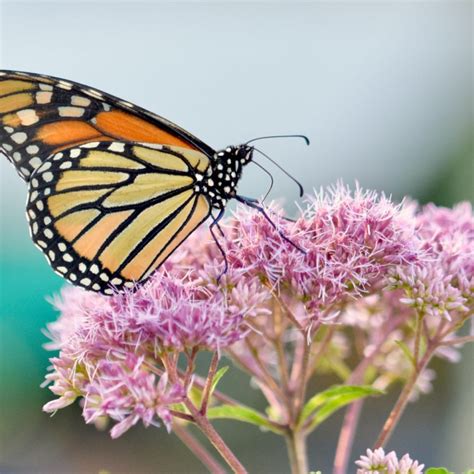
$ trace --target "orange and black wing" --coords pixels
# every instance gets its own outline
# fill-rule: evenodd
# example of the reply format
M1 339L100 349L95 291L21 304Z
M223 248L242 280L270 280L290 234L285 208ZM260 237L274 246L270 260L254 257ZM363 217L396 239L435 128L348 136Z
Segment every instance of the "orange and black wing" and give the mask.
M13 164L22 178L28 181L35 169L53 153L68 148L92 141L131 141L176 146L200 151L208 156L213 156L214 150L186 131L165 119L128 102L96 89L74 82L52 77L29 73L9 71L0 71L0 148Z
M27 210L32 239L43 252L54 270L74 284L90 290L111 294L110 284L118 288L133 287L134 282L146 280L151 274L190 233L210 215L209 200L195 191L196 175L205 173L209 165L209 159L201 152L180 147L112 141L88 142L57 152L38 167L31 179Z
M117 288L132 287L135 282L144 281L195 228L209 216L211 208L208 199L196 191L196 183L208 170L214 151L195 137L165 119L132 104L90 87L48 76L26 73L2 71L0 75L0 149L13 164L20 175L29 185L27 212L32 237L56 272L74 284L107 294L112 293L111 285Z

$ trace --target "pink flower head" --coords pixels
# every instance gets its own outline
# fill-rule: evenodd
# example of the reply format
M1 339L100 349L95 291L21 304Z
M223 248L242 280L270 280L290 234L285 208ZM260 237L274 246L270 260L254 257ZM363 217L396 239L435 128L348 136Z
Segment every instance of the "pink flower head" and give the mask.
M402 288L406 294L401 301L415 308L420 314L451 319L453 315L471 313L474 302L474 219L471 206L464 202L453 209L439 208L432 205L427 205L416 218L417 226L417 236L424 253L424 257L414 265L396 268L392 276L391 285L395 288Z
M145 426L158 424L158 418L171 430L171 417L170 406L181 401L187 388L177 383L168 384L168 373L162 369L161 358L168 353L178 354L183 351L200 350L220 351L245 337L250 330L246 319L269 312L265 306L268 294L251 281L227 278L228 288L202 285L196 274L187 272L175 278L165 271L157 274L146 284L139 288L109 297L87 292L79 288L68 288L54 301L61 314L59 319L47 327L53 342L48 346L60 350L59 357L51 359L53 369L46 377L46 382L51 383L50 390L60 398L45 404L44 411L51 412L71 404L78 396L84 399L83 413L87 423L96 422L106 417L118 421L110 433L115 438L141 420Z
M393 450L386 455L383 448L378 448L373 451L367 448L366 455L362 455L356 463L358 467L357 474L422 474L424 466L417 461L413 461L407 453L399 460L395 452Z
M384 197L358 188L353 195L345 185L339 184L334 188L310 198L308 208L295 223L282 218L278 209L269 212L280 233L260 213L240 207L228 225L231 238L227 248L230 265L235 268L243 269L247 275L254 275L282 293L290 293L304 303L310 317L320 315L324 309L337 302L362 295L383 279L391 267L416 261L419 253L417 242L414 238L415 228L410 208L401 205L397 206ZM296 245L291 245L287 239L291 240Z
M185 394L185 388L179 384L169 385L166 373L158 379L157 375L147 370L144 358L128 354L125 360L99 360L97 367L97 372L85 392L84 397L85 398L83 413L87 424L93 422L98 418L106 416L118 422L111 430L111 437L117 438L134 425L141 420L146 427L152 425L159 426L159 419L164 423L168 431L171 431L172 416L170 410L170 406L183 401Z
M200 347L214 350L227 347L245 336L249 329L246 323L246 318L266 309L262 307L267 297L266 293L260 291L254 284L243 281L235 283L232 289L223 291L217 287L212 290L196 283L197 280L176 278L166 272L155 274L151 281L134 292L127 291L108 298L76 288L66 290L63 294L62 300L55 301L62 313L58 321L48 327L57 346L66 352L84 355L88 353L131 350L138 353L157 352L166 349L182 350L186 348Z
M441 317L448 319L472 313L474 280L474 221L470 207L464 204L451 210L428 206L418 213L411 203L396 205L384 196L357 188L353 193L345 185L339 184L308 199L307 207L294 222L284 218L282 210L276 206L265 209L266 214L241 205L231 218L222 223L223 235L217 232L220 248L205 228L197 229L145 284L108 297L69 287L54 302L61 314L59 320L47 326L52 342L48 347L60 351L59 357L51 359L53 370L45 377L57 399L45 405L44 411L52 412L82 398L84 417L88 423L111 419L116 422L111 433L115 438L140 421L146 426L162 424L171 429L172 414L175 409L192 386L197 351L228 352L229 356L251 373L257 384L274 373L287 346L294 349L295 361L304 356L305 347L298 343L303 332L307 346L321 340L320 323L337 324L330 341L325 345L318 370L338 370L345 378L346 364L337 363L352 358L361 348L374 370L373 385L384 388L412 373L410 362L395 341L403 341L408 348L414 348L413 332L406 323L418 312L425 316L423 328L428 331L437 328ZM358 461L359 473L380 472L420 473L423 469L407 455L398 461L395 452L370 451ZM275 385L260 383L262 390L285 422ZM420 375L414 395L430 391L434 373L428 368ZM359 347L354 348L344 328L355 326L360 337ZM436 354L454 360L458 355L455 348L446 348ZM283 349L274 342L280 337ZM190 363L183 371L180 362Z

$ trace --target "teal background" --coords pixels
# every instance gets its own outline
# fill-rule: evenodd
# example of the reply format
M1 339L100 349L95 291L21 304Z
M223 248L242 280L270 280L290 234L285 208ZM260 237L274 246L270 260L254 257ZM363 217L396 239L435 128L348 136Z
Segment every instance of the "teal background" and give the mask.
M426 2L121 2L4 2L0 3L0 64L2 68L41 72L86 83L132 101L179 123L213 146L222 147L261 135L280 133L305 133L313 140L310 148L296 141L261 142L262 148L303 182L307 190L342 179L391 194L396 200L406 195L444 205L473 198L473 98L472 3L452 1ZM24 214L26 187L4 158L0 163L0 473L87 473L107 469L113 473L204 472L203 468L175 438L162 430L137 428L116 441L84 424L77 406L63 411L51 418L40 410L51 397L49 391L40 388L49 361L42 329L57 316L47 301L63 284L30 241ZM473 466L473 349L465 347L462 364L437 363L436 391L409 408L388 447L432 465L447 465L457 472ZM223 422L216 425L253 473L286 472L286 455L281 441L271 434L256 432L252 427ZM311 466L329 473L341 417L336 417L311 438ZM397 393L371 403L356 439L355 455L370 446ZM263 401L239 374L225 378L223 388L260 407ZM268 181L256 167L248 167L241 186L242 194L257 196L265 192ZM296 187L273 168L276 184L272 197L285 197L289 214L295 212Z

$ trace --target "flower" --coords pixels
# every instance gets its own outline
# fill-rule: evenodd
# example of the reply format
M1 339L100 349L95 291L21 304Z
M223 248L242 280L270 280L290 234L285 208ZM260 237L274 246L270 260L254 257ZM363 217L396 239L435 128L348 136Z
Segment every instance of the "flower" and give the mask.
M305 304L308 325L313 317L321 317L325 309L348 298L356 298L365 294L384 278L390 268L396 265L416 262L420 251L415 237L415 227L410 206L392 204L386 197L358 188L353 194L346 185L339 184L325 192L321 191L308 199L307 207L296 223L283 219L281 210L273 207L268 212L274 222L274 226L260 213L241 206L227 225L227 230L231 237L226 248L231 267L242 269L246 275L256 276L277 292L291 294L293 298Z
M416 217L417 235L424 252L424 258L414 265L395 269L390 281L392 288L400 288L404 290L405 295L401 301L415 308L419 314L443 317L449 320L454 316L462 316L471 311L474 300L474 219L471 206L467 203L461 203L452 209L440 208L431 204L424 207Z
M303 364L307 345L313 344L308 353L309 362L321 372L333 372L344 381L350 376L350 366L355 356L365 357L371 384L384 389L395 382L408 379L414 371L409 353L415 349L414 322L417 313L423 316L423 337L435 334L441 323L461 323L472 313L474 280L474 220L469 205L460 205L451 210L428 205L419 211L411 201L396 205L383 195L357 187L354 192L341 183L308 198L306 207L294 222L284 218L282 209L275 205L260 211L239 205L232 217L222 223L223 234L216 233L220 246L215 243L205 228L195 231L146 283L109 297L68 287L52 302L62 315L47 327L51 340L47 347L61 352L51 360L52 370L45 378L51 390L58 398L46 404L43 410L53 412L81 399L85 422L98 423L108 418L116 422L111 431L112 436L118 436L140 421L146 426L163 424L170 430L174 407L185 399L196 380L194 358L199 351L224 352L252 375L254 384L260 388L270 403L273 420L284 423L289 421L276 389L285 376L279 366L288 353L290 361ZM395 454L376 450L367 454L362 462L385 463L387 469L415 469L419 466L406 455L398 461ZM420 375L410 399L430 391L435 373L426 367ZM460 359L455 346L436 349L435 355L453 361ZM297 382L298 370L289 372L291 384ZM177 364L180 360L189 364L187 371ZM302 346L301 332L306 336Z
M84 399L83 414L87 424L93 422L97 419L106 416L118 422L111 430L111 437L116 439L140 420L147 427L151 425L159 426L158 418L162 420L169 433L171 430L172 418L170 410L171 405L182 402L186 393L185 388L178 383L168 385L168 377L166 373L158 379L157 375L147 370L143 357L128 354L126 360L98 360L97 371L98 371L87 388Z
M355 462L358 467L357 474L422 474L424 466L417 461L412 460L408 454L406 454L399 460L394 450L386 454L385 453L383 448L379 448L374 450L367 449L366 455L363 455Z
M168 272L155 274L151 281L134 292L128 291L109 297L87 292L78 288L67 288L55 302L61 313L59 320L47 326L56 347L66 352L73 353L79 358L97 351L103 352L132 350L137 353L145 353L152 348L157 353L166 349L181 350L198 346L212 350L223 348L243 338L249 330L245 319L267 309L262 307L267 297L253 282L242 281L236 282L231 290L211 289L197 284L196 280L172 277Z
M74 402L78 397L83 399L83 413L87 424L108 417L118 422L110 431L113 437L119 436L141 419L145 426L158 425L158 418L171 430L170 406L181 401L188 387L175 382L169 383L168 373L162 368L161 359L168 353L196 350L220 351L245 337L250 330L246 319L268 312L264 305L268 295L251 280L234 280L227 278L229 288L203 286L195 275L174 277L165 271L154 275L150 282L133 292L129 291L108 297L85 291L79 288L67 288L53 302L61 312L60 318L47 327L52 341L47 347L60 350L59 357L51 358L52 370L45 378L52 392L59 397L43 406L44 411L53 412Z

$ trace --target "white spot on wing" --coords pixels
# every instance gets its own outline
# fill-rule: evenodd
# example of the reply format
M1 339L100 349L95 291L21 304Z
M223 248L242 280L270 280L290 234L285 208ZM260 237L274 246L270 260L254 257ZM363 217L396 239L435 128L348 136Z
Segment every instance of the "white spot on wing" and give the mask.
M16 143L21 144L25 142L27 138L27 134L24 132L17 132L11 135L12 140Z
M63 117L80 117L84 114L85 110L84 108L76 107L62 106L64 107L58 107L58 111L60 116Z
M125 143L115 142L108 147L109 150L116 152L124 152L125 147Z
M71 105L76 106L80 106L85 107L89 106L91 102L90 99L89 99L85 97L74 95L71 99Z
M39 150L39 147L36 145L29 145L26 149L27 153L32 155L36 154Z
M38 122L39 118L36 113L35 110L31 109L23 109L25 110L21 110L16 113L20 121L23 126L28 126Z
M53 174L50 172L45 172L47 173L43 173L42 176L43 180L47 182L51 182L53 179Z
M46 104L50 103L52 95L52 92L46 92L42 91L44 92L38 92L36 95L36 100L37 104Z

